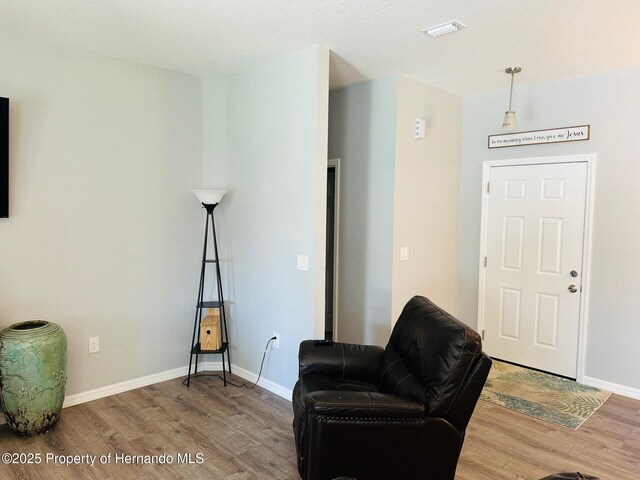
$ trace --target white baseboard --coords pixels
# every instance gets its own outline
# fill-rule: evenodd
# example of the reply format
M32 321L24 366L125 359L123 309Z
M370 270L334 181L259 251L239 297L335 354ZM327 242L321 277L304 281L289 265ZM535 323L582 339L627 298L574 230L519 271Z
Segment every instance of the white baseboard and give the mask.
M187 374L188 367L183 367L126 381L77 394L66 396L63 407L66 408L75 405L84 403L109 396L121 393L153 384L173 379Z
M286 388L276 383L262 377L258 383L259 386L287 400L291 401L292 397L292 390ZM257 374L249 371L234 364L232 364L232 373L252 383L257 380ZM199 364L199 370L204 371L222 371L222 362L203 362ZM186 369L184 374L186 376Z
M72 395L67 396L64 401L63 408L88 402L109 396L114 395L146 386L187 375L189 367L185 366L179 368L130 380L88 391ZM262 377L257 385L285 399L290 401L292 396L292 391L276 383ZM252 383L256 381L257 375L232 363L232 373ZM222 362L202 362L198 365L200 371L220 371L222 368ZM0 425L6 423L5 415L0 415Z
M276 383L264 378L261 378L257 385L289 401L292 399L292 390L286 388ZM257 380L257 374L254 373L232 364L232 372L237 375L252 383ZM215 370L219 370L223 367L219 364L211 369ZM211 363L213 367L216 363Z
M640 400L640 389L603 380L592 377L584 376L581 383L594 387L613 392L613 393L632 398Z

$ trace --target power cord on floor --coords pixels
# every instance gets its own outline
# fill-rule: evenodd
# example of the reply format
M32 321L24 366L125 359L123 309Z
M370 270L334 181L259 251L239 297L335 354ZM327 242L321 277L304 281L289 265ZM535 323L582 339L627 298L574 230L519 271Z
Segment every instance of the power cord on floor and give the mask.
M253 389L258 383L261 377L261 375L268 348L271 342L278 338L274 336L270 338L265 346L258 376L256 381L249 387L246 383L238 384L234 383L227 379L226 383L238 388ZM216 376L224 381L224 378L219 374L204 374L200 374L192 375L191 378L194 378L204 376ZM183 386L187 384L187 378L182 382Z

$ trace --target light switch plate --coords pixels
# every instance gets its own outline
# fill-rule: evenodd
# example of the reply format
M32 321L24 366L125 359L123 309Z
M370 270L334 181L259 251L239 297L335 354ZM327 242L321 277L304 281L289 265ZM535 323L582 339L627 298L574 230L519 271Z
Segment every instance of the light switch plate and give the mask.
M308 271L309 267L309 257L305 255L298 254L297 257L297 269L303 271Z
M409 247L401 247L400 250L400 259L401 261L405 261L409 259Z

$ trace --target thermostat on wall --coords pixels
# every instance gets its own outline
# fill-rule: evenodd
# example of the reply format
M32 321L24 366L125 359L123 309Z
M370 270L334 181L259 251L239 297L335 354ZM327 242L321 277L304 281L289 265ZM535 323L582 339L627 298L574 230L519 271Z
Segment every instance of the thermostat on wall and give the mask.
M425 126L426 122L425 119L420 118L416 118L418 119L415 119L414 132L414 138L419 139L424 139L425 137Z

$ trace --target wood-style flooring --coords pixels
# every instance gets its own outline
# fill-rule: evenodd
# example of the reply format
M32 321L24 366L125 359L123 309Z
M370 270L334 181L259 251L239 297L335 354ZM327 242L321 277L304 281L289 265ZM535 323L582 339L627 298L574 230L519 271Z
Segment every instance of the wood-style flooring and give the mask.
M161 383L65 409L57 426L46 434L31 438L14 437L6 425L0 427L0 453L8 452L40 455L41 463L28 465L0 465L0 479L287 479L298 479L291 423L291 403L257 386L253 391L229 386L225 388L216 376L195 378L188 390L178 379ZM456 478L462 480L537 479L556 472L577 471L598 476L604 480L640 480L640 401L614 395L576 432L484 402L480 401L468 428ZM169 455L174 463L149 465L114 463L116 455ZM66 466L47 462L46 455L93 455L97 457L95 466L84 464ZM191 463L177 464L179 453L183 462L191 455ZM101 464L99 458L110 455L109 463Z

